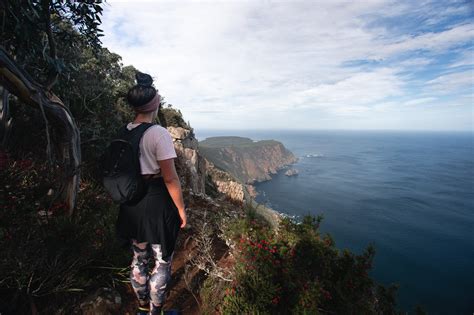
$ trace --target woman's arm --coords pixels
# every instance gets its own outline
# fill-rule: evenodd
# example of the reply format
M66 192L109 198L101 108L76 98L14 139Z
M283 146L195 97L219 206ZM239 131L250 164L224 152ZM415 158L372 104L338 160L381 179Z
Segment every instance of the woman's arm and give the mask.
M179 215L181 219L182 223L180 227L183 228L186 226L186 215L184 203L182 193L181 185L175 168L174 159L168 159L166 160L158 161L165 184L170 194L173 201L178 209Z

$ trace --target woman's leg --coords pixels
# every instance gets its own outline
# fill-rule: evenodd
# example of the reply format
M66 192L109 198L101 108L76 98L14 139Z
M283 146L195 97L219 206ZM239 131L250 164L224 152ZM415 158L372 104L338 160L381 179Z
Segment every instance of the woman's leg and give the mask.
M155 260L155 266L150 276L150 284L151 314L158 314L161 309L162 305L164 304L165 292L168 281L171 279L171 263L173 254L168 257L164 258L162 257L161 244L151 244L152 253Z
M148 274L148 266L149 260L151 256L151 251L149 246L147 242L142 243L138 243L134 240L132 240L132 249L134 254L131 266L131 272L130 277L132 286L135 293L137 297L140 307L144 307L148 308L149 304L149 297Z

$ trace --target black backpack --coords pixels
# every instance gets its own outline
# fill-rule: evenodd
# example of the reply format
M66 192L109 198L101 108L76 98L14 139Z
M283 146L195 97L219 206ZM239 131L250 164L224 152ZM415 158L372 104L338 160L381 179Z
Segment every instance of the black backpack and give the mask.
M140 152L139 146L141 138L146 130L154 125L153 123L143 123L129 131L125 126L120 129L116 137L107 148L102 156L100 165L103 184L105 188L111 196L113 200L125 204L134 204L141 200L146 193L146 184L141 174L141 169L139 160Z

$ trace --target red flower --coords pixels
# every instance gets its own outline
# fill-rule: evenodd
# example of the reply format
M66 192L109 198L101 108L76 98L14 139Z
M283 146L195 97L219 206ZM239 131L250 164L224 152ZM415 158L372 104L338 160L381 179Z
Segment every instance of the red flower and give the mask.
M326 290L322 290L323 295L325 299L329 300L333 299L332 298L331 294L327 291Z

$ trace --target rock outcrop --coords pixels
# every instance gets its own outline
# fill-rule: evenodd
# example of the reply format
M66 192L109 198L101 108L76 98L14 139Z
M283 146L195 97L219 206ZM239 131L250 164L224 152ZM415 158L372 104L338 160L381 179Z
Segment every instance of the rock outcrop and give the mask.
M196 194L205 194L206 164L205 159L198 153L198 142L194 135L193 130L180 127L169 126L167 128L173 139L176 152L178 156L177 165L178 173L182 176L181 180L184 188L189 189Z
M223 194L227 196L232 200L242 202L249 199L249 194L245 186L235 179L228 173L217 168L216 168L212 162L207 162L206 170L208 175L211 182L210 185L213 185L215 190L219 193Z

